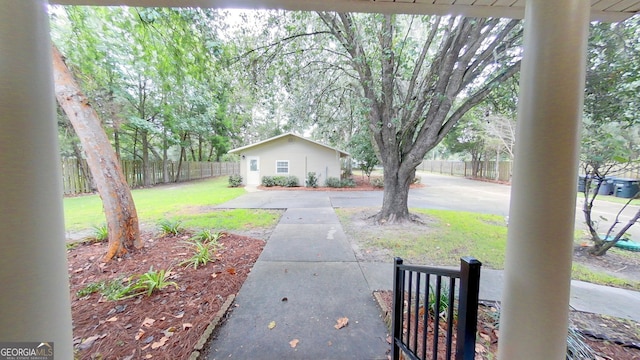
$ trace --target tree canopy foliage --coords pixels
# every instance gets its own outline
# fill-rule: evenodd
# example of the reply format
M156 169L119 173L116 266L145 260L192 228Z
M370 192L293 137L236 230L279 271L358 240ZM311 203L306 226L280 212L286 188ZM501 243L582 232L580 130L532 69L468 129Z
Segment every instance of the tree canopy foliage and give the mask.
M224 30L215 25L223 22L224 14L196 9L138 8L114 7L64 7L52 12L52 37L65 55L66 59L100 117L120 158L142 160L145 168L151 160L186 159L197 161L219 160L230 149L232 141L249 117L246 110L233 100L235 89L239 88L242 80L230 71L236 52L234 45L221 41L220 32Z
M592 208L600 189L611 177L623 175L631 170L637 170L640 163L640 100L638 96L640 89L640 20L635 16L623 22L614 24L596 24L591 27L585 97L585 107L580 157L581 163L581 174L585 183L583 213L594 245L590 251L596 255L604 255L626 232L640 218L640 210L633 219L620 227L619 213L611 222L605 233L599 233L598 222L592 218Z

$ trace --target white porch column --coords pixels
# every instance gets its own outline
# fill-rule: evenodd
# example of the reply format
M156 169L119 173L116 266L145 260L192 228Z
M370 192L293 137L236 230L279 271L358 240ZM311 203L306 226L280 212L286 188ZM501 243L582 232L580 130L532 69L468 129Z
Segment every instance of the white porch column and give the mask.
M53 87L51 49L46 0L0 0L0 99L0 194L0 342L54 342L55 359L73 359L71 316L65 244L61 179Z
M546 0L527 0L525 15L524 54L521 73L515 165L511 199L499 346L499 359L509 360L543 359L565 359L574 228L580 119L582 111L590 2L585 0L550 1Z

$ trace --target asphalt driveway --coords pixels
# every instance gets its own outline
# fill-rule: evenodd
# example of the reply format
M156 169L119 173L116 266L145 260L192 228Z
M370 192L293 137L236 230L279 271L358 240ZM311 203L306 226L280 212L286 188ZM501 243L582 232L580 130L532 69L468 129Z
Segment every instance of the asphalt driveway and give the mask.
M489 182L470 180L466 178L419 172L424 187L409 190L409 208L437 209L485 213L508 216L511 186ZM298 191L294 190L274 191L254 191L217 207L222 208L244 208L283 209L292 207L301 208L312 208L329 206L334 208L353 207L381 207L384 191ZM623 205L597 199L593 211L595 219L600 222L600 231L606 231ZM582 207L582 194L576 193L577 197L576 208L576 229L585 229ZM619 220L624 224L638 211L638 206L629 206L621 215ZM640 239L640 225L631 228L628 232L633 239Z

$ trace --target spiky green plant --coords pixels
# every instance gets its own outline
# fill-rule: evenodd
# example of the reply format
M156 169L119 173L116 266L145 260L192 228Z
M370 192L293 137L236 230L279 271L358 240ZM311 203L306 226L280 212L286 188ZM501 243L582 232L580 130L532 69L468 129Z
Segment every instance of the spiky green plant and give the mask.
M121 300L145 294L149 297L154 291L158 291L170 286L178 287L177 283L168 280L170 275L170 270L163 270L155 271L152 266L149 271L140 275L134 275L126 279L122 277L107 281L105 280L91 283L76 292L77 297L83 297L99 291L105 299L112 301Z
M155 291L159 291L167 287L172 286L178 289L177 283L173 281L168 281L171 271L172 270L153 270L153 266L147 272L136 277L134 288L134 291L140 291L146 292L146 295L149 296Z
M582 335L574 326L570 325L568 329L567 338L567 345L566 360L589 360L598 359L595 352L586 342ZM495 322L494 325L498 330L500 322L500 307L499 303L495 303L497 311L490 313Z
M93 226L93 237L92 239L97 242L100 242L108 240L108 228L106 224L104 224L97 226Z
M76 294L79 298L87 296L93 293L102 291L102 290L105 286L105 281L100 281L98 282L93 282L88 284L84 287L77 291Z
M218 247L217 242L205 242L194 239L185 242L189 248L193 250L193 254L192 257L180 263L180 265L193 266L195 270L199 265L206 265L207 263L215 261L215 252Z
M432 285L428 285L430 289L428 303L428 308L434 315L436 314L441 317L446 317L447 312L449 304L449 291L446 286L441 288L439 306L436 310L436 292Z
M158 222L158 227L163 235L175 236L179 235L183 233L185 229L182 225L182 221L175 219L163 219Z
M204 229L202 230L201 230L192 237L192 239L206 243L217 242L222 236L222 232L213 232L212 230L208 229Z
M578 330L571 325L568 330L567 343L567 349L566 360L586 360L597 359L596 354L592 348L588 345L582 335Z
M130 281L129 279L117 278L110 281L104 282L104 286L100 291L103 296L108 300L114 301L119 300L126 299L138 295L135 291L135 283Z

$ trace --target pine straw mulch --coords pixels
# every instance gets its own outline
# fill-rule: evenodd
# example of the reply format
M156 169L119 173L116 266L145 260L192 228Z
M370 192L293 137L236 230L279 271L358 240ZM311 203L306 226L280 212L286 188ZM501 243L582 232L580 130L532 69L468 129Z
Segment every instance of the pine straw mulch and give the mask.
M640 360L640 324L633 321L571 310L570 319L572 325L584 338L587 345L593 349L596 356L595 360ZM494 302L490 303L480 303L478 310L478 318L475 351L475 358L481 360L495 359L497 354L499 335L499 310ZM375 291L374 295L381 309L383 318L390 329L391 325L393 291ZM438 346L438 359L446 359L446 322L442 319L439 323ZM433 340L434 333L433 316L429 314L427 338L426 358L431 359L433 352ZM417 353L421 355L423 348L422 336L424 331L417 331ZM455 354L456 334L454 329L452 339L452 348ZM406 328L407 317L405 313L403 332L406 340L407 326ZM421 306L419 315L423 317L425 309ZM423 322L420 318L418 328L423 329ZM413 349L414 336L410 336L410 343ZM412 327L415 319L413 315L411 325ZM416 333L413 328L410 333ZM387 342L393 342L390 337Z
M180 266L179 263L191 257L193 252L186 248L184 243L191 235L155 237L150 233L144 233L145 245L143 249L119 259L103 263L107 243L81 244L67 251L71 290L74 347L77 359L188 359L197 343L223 305L229 306L232 295L238 292L265 245L263 240L231 234L224 234L218 242L223 246L217 252L216 261L196 268ZM109 301L97 292L79 299L76 292L92 283L143 274L152 268L156 270L171 269L170 280L177 283L178 288L168 287L149 296L142 295L125 300Z

